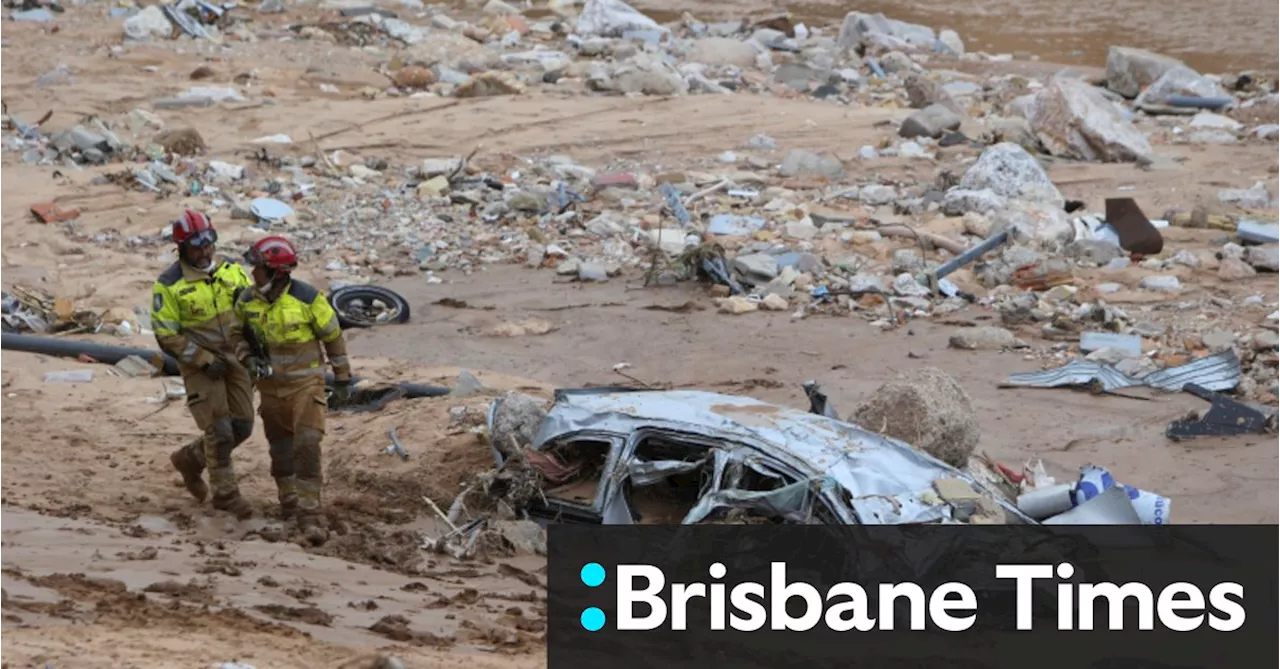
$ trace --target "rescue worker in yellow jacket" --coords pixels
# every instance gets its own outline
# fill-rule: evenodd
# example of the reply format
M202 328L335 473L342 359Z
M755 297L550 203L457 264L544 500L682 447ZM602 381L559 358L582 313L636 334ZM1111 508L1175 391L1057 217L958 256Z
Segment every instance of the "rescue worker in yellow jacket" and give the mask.
M244 256L252 268L253 287L240 293L234 309L244 331L238 353L243 365L254 374L261 398L260 413L269 447L272 475L276 482L283 517L296 517L298 528L309 543L322 544L329 538L321 512L322 465L321 450L327 407L324 363L326 358L334 373L333 405L340 406L349 401L352 376L344 338L336 314L324 295L316 288L290 276L297 263L297 252L285 238L273 235L256 242Z
M153 285L151 323L159 346L177 359L186 390L186 404L202 435L170 454L171 465L182 475L187 490L202 503L210 492L202 477L207 465L215 508L233 513L240 520L252 516L252 506L240 495L231 459L232 451L249 437L253 428L252 378L235 355L239 329L234 313L235 293L252 285L240 264L215 258L217 234L206 215L188 209L172 226L172 237L178 248L178 260L160 275Z

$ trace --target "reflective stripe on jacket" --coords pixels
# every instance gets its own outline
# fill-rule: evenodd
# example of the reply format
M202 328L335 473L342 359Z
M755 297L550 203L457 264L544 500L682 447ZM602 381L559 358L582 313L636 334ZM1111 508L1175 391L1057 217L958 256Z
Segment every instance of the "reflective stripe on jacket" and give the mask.
M256 287L243 291L236 302L235 311L238 318L264 348L272 369L272 376L259 382L259 388L269 389L276 384L323 375L325 356L333 368L336 381L348 381L351 376L345 343L336 313L320 290L294 278L274 302L267 301Z
M239 264L224 260L210 275L200 272L180 261L174 263L161 274L153 285L151 323L158 345L185 365L199 367L212 361L214 352L234 355L237 330L234 312L234 303L237 292L252 285L252 281Z

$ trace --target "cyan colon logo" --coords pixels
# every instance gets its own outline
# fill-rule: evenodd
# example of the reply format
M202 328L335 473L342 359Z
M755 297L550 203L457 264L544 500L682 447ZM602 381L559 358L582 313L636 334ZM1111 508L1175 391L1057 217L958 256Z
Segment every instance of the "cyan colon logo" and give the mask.
M592 562L584 565L580 572L580 579L586 586L594 588L600 586L606 580L606 571L602 565ZM580 622L583 628L593 632L602 629L606 623L606 615L600 608L591 607L584 609L580 616Z

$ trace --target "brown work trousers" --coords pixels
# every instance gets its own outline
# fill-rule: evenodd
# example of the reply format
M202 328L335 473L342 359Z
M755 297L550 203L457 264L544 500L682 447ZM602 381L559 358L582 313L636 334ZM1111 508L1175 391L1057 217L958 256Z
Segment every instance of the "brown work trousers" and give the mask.
M321 503L321 491L323 482L321 443L324 433L327 408L326 388L322 377L318 375L297 380L262 379L258 384L261 400L260 411L265 435L268 441L272 476L276 481L281 504L285 509L295 506L302 515L319 513Z
M239 493L231 457L232 451L250 435L254 419L253 406L253 382L247 370L234 360L229 360L229 369L224 377L214 379L198 369L182 369L186 393L186 404L197 426L204 433L184 446L196 462L208 468L211 492L215 498L229 498Z

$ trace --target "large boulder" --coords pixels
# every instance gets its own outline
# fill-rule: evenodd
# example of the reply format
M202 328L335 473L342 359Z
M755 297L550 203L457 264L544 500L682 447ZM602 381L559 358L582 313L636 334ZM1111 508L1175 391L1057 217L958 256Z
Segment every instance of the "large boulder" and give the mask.
M980 431L970 399L955 380L937 368L929 367L902 372L873 392L869 399L856 409L850 420L864 428L905 442L942 461L957 467L965 467L980 438Z
M859 12L849 12L844 19L838 37L838 43L841 48L853 47L865 41L878 41L887 46L903 44L920 49L932 49L936 36L932 28L926 26L889 19L880 13L870 14Z
M1183 62L1174 58L1132 47L1113 46L1109 49L1106 64L1106 78L1107 86L1111 91L1132 99L1170 70L1179 67L1186 67Z
M986 189L1004 198L1045 200L1059 207L1063 205L1063 198L1039 162L1021 146L1010 142L1002 142L986 149L975 163L962 176L958 187L963 190L978 191Z
M1100 162L1133 162L1151 153L1152 149L1146 138L1119 109L1097 89L1082 81L1060 78L1052 81L1036 95L1034 114L1030 120L1033 129L1048 152L1059 157Z

